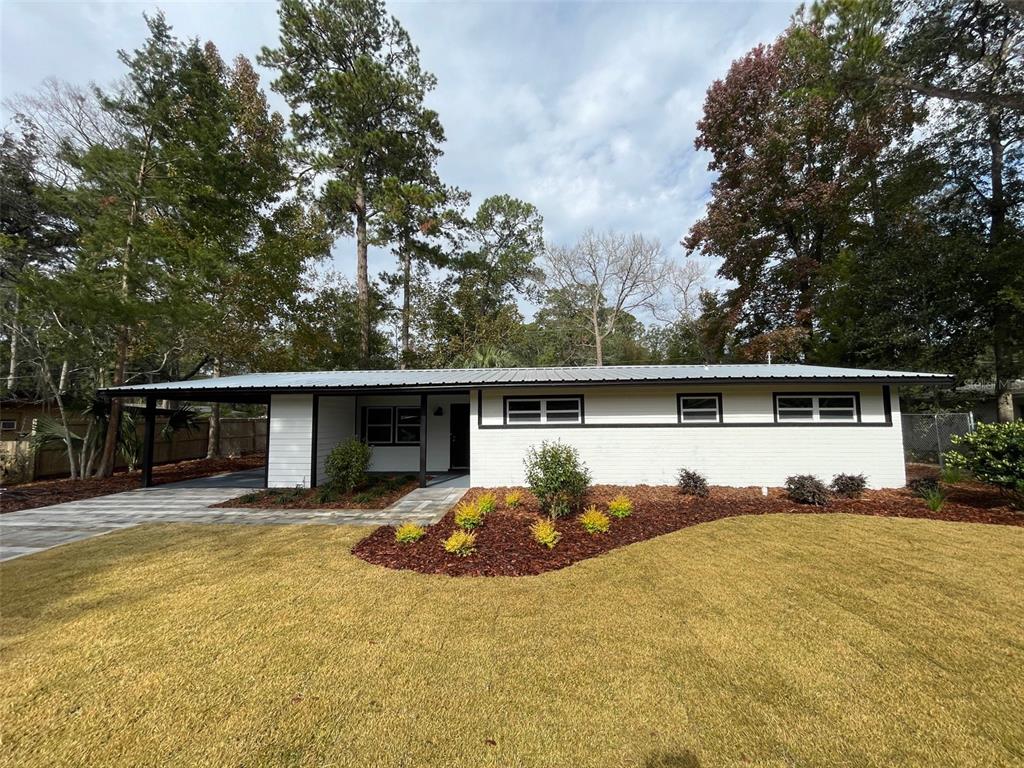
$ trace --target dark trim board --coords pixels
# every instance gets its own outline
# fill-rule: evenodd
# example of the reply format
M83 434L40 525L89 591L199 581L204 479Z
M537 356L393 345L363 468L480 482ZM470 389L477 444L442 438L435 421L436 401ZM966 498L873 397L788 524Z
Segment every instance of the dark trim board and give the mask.
M272 401L269 397L266 401L266 412L267 428L266 439L264 477L264 488L269 488L269 469L271 453L270 454L271 442L271 411Z
M675 428L679 429L700 428L766 427L783 429L792 427L803 428L807 427L822 428L879 427L891 427L892 423L880 422L773 422L688 422L684 423L672 422L655 423L643 422L596 423L578 424L521 424L507 425L503 424L479 425L478 429L567 429L590 428L596 429L611 428Z
M318 431L319 409L319 395L314 395L312 403L311 453L310 487L314 489L317 485L318 453Z

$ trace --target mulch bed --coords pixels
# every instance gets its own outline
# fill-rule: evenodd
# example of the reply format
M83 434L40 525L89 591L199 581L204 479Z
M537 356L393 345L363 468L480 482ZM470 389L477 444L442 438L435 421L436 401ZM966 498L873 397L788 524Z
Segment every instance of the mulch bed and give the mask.
M339 493L327 501L319 501L319 489L272 489L258 491L212 505L213 507L228 508L328 510L347 509L356 509L377 510L386 508L419 486L418 478L406 478L401 484L384 492L370 500L360 499L358 495L374 485L356 489L353 493Z
M535 543L528 529L540 511L535 499L526 491L523 506L514 511L500 505L507 488L494 489L500 508L489 516L477 531L476 553L462 558L444 552L442 542L455 530L453 510L429 529L423 539L413 545L396 543L392 526L381 526L353 548L353 553L365 561L390 568L453 576L523 576L556 570L625 545L659 536L685 527L728 517L782 513L840 513L1024 526L1024 513L1013 510L999 493L982 485L964 484L950 489L945 506L934 513L908 489L868 491L859 499L836 499L825 509L797 504L788 499L781 489L772 489L766 499L757 488L712 488L709 496L703 499L680 495L673 486L594 486L586 499L604 511L608 501L622 491L634 502L635 512L623 520L612 518L608 534L586 534L573 515L555 522L563 537L552 550ZM473 488L464 499L469 501L488 490Z
M4 513L96 497L134 489L142 487L141 471L129 472L119 472L108 478L92 478L81 480L58 479L31 482L6 487L0 495L0 512ZM233 458L198 459L157 466L153 469L153 484L161 484L262 467L265 462L262 452Z

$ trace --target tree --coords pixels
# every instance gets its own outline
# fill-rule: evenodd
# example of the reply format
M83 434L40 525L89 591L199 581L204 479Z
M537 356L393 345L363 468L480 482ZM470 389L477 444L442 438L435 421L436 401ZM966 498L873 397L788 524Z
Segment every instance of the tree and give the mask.
M283 0L279 7L280 39L278 48L264 48L259 62L280 72L272 86L285 97L292 110L291 127L306 171L326 179L319 197L332 225L355 235L360 328L359 346L361 365L370 364L371 308L367 255L369 244L385 244L391 231L385 212L396 209L395 197L412 198L417 189L428 185L444 136L437 114L423 106L424 97L436 85L434 76L420 68L418 51L397 19L387 14L382 0Z
M658 305L668 267L660 243L645 238L638 234L626 235L618 233L597 234L589 229L573 247L550 246L545 253L544 282L548 288L564 291L578 301L578 318L589 330L589 344L594 350L596 365L604 365L604 343L628 314L641 309L654 310Z

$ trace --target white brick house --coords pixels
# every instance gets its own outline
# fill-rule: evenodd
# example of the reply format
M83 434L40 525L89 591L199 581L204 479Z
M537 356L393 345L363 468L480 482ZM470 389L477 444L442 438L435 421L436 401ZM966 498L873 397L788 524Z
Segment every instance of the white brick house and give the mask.
M897 387L902 384L952 385L953 377L943 374L780 365L652 366L371 371L254 374L188 382L168 382L108 390L108 395L205 401L266 402L269 408L267 487L310 486L322 481L325 456L339 442L354 436L374 446L372 471L420 473L423 483L431 473L468 472L472 486L522 485L524 456L530 447L554 438L575 446L598 484L670 484L682 466L704 473L712 484L738 486L780 486L789 474L812 473L827 479L838 472L863 473L872 487L902 486L905 480Z

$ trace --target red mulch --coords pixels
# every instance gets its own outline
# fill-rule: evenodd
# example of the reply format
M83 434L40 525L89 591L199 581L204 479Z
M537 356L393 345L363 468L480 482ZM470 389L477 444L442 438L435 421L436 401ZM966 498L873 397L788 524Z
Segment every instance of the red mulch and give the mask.
M356 500L363 488L348 494L339 494L330 501L322 502L317 500L318 489L274 489L257 491L210 506L224 508L316 509L330 510L347 509L379 510L389 506L419 486L418 478L408 480L398 487L368 501Z
M142 484L141 471L129 472L119 472L108 478L92 478L81 480L58 479L25 483L7 487L0 495L0 512L10 512L106 495L139 488ZM198 459L157 466L153 469L154 484L161 484L262 467L265 462L262 452L234 458Z
M532 575L563 568L580 560L597 556L619 547L701 523L734 516L779 513L840 513L1024 526L1024 513L1014 511L999 493L983 486L966 484L949 490L948 500L940 512L930 512L924 501L906 489L867 491L861 499L836 499L825 509L790 502L781 489L773 489L766 499L757 488L713 488L706 499L682 496L671 486L594 486L588 494L587 503L595 503L602 511L609 500L622 491L634 502L635 512L623 520L612 518L609 533L588 535L573 516L555 521L562 538L552 550L535 543L528 528L540 513L536 501L529 493L524 493L524 504L519 510L498 509L477 530L477 552L465 558L445 553L441 545L454 529L453 511L427 530L425 537L415 544L398 544L394 539L394 528L383 525L353 547L353 553L364 560L390 568L453 576L511 576ZM472 489L465 499L472 500L486 489ZM493 489L500 501L508 489Z

